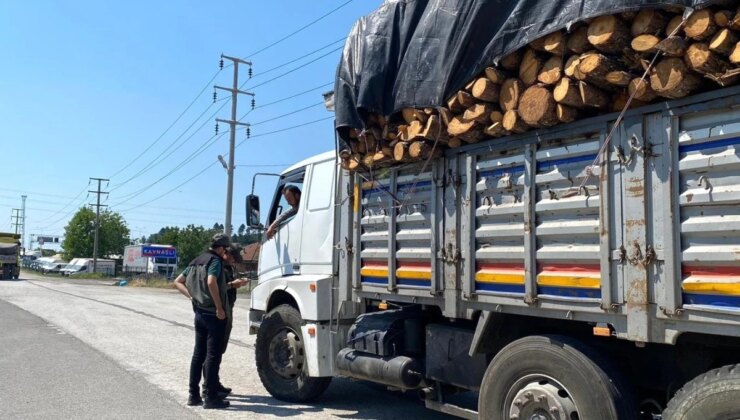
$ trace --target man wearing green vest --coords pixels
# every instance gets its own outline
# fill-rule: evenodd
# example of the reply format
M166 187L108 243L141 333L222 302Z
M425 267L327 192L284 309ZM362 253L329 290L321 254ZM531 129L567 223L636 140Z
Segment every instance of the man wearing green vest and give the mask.
M231 245L229 235L218 234L213 237L209 250L194 259L175 281L176 288L192 302L194 312L195 344L190 369L188 405L201 405L207 409L224 408L229 406L229 402L224 399L224 393L217 388L225 334L227 325L226 305L228 305L226 279L223 264L224 256ZM200 382L202 375L205 375L204 388L206 390L205 401L200 397Z

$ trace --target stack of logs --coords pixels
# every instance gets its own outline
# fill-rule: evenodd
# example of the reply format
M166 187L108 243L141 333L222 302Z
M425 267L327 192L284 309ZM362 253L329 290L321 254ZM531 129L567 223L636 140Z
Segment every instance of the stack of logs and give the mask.
M682 98L696 91L731 85L740 81L740 8L733 10L709 8L694 11L684 22L681 9L645 9L641 11L602 16L574 26L569 33L558 31L531 42L528 46L503 57L496 66L489 67L448 100L445 107L416 109L406 107L395 120L375 114L367 115L365 129L350 129L349 150L341 151L342 166L348 170L368 169L432 158L441 154L444 148L455 148L487 138L500 137L569 122L588 116L623 110L630 96L634 95L630 107L637 107L656 100ZM648 65L658 51L662 54L653 67ZM649 70L647 79L641 80L645 70Z

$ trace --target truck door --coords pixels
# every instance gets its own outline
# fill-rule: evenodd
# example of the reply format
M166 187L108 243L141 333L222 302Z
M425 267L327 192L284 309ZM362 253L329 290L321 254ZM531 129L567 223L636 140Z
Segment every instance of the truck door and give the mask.
M335 159L317 163L311 166L309 181L305 185L304 195L306 204L303 212L303 232L301 238L300 265L301 274L332 274L332 262L334 231L333 189L335 180L336 166Z
M260 254L260 266L262 270L259 274L260 278L268 279L278 277L300 274L300 260L301 232L303 224L303 209L307 198L301 193L298 210L295 215L287 218L283 221L272 239L265 239ZM282 177L278 186L268 218L268 227L282 215L290 211L291 207L283 193L286 188L293 186L303 191L304 178L306 174L306 169L302 168Z

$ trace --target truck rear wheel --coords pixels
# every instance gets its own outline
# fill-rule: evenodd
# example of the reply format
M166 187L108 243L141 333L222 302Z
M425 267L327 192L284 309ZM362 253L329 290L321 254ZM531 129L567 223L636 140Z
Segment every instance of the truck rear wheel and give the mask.
M578 340L563 336L530 336L512 342L499 352L489 365L483 378L479 402L479 415L481 419L536 419L551 420L632 419L637 417L637 408L629 387L616 369L595 351Z
M305 402L313 400L320 396L330 384L332 377L308 377L303 340L301 331L302 319L298 310L289 305L280 305L269 312L264 319L257 333L256 346L255 351L258 374L263 385L271 395L280 400L291 402Z
M663 413L663 420L685 420L698 419L731 420L740 418L740 375L740 365L728 365L708 372L692 380L683 386L669 402L667 408Z

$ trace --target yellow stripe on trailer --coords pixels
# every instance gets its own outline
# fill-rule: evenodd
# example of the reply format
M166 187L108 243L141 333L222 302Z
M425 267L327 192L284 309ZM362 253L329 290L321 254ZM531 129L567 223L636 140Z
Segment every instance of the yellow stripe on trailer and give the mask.
M397 269L396 274L397 278L402 279L430 280L431 280L431 271L421 271L411 270Z
M360 275L366 277L383 277L387 278L388 276L388 270L386 269L368 268L362 268L360 272Z
M486 283L509 284L524 284L524 274L510 273L506 273L484 272L480 272L476 274L475 279L476 282Z
M537 284L540 286L557 287L580 288L596 289L600 288L600 277L572 276L548 275L539 275L537 279Z
M684 282L682 287L684 292L689 293L711 294L732 295L740 296L740 283L709 282Z

